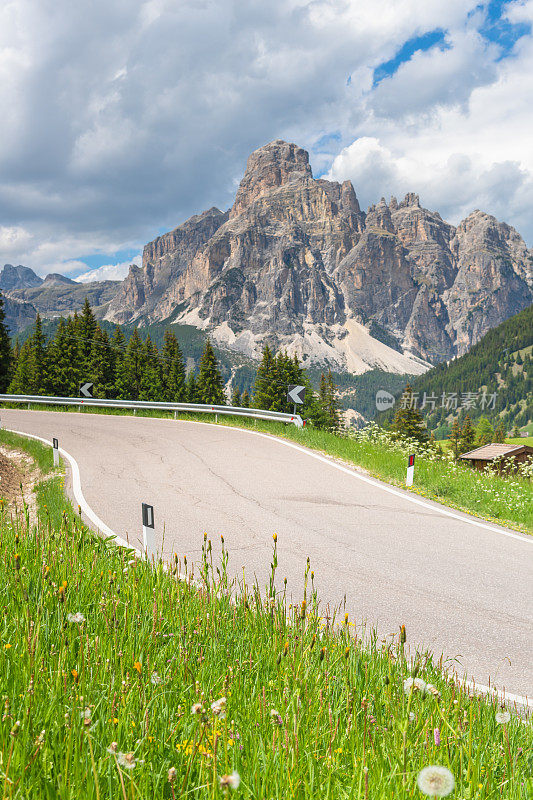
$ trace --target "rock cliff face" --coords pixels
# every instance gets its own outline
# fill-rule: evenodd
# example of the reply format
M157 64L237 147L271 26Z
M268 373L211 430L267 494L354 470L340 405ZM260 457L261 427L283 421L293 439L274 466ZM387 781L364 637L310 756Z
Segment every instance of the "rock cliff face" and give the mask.
M212 208L145 246L142 268L134 267L109 305L105 318L119 322L168 320L186 322L208 330L219 344L256 356L265 339L307 358L359 372L372 367L409 372L425 371L428 361L435 362L464 352L491 327L533 302L533 255L513 228L477 210L456 228L443 221L438 213L422 208L417 195L409 193L402 202L382 200L365 214L361 210L352 184L313 179L307 151L279 139L252 153L232 207L227 213Z

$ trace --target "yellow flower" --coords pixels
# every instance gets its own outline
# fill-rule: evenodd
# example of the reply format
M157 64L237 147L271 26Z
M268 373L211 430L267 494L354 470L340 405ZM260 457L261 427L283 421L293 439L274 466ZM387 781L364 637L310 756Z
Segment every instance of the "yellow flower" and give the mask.
M13 646L9 643L6 643L4 646L4 647L6 650L11 648Z
M142 666L140 662L136 661L134 664L134 669L138 671L139 674L141 674L142 668Z

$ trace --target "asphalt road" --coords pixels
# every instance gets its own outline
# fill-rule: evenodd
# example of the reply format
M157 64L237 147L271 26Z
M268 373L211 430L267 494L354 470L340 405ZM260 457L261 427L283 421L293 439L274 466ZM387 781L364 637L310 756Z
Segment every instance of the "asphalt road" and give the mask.
M141 543L141 501L154 505L158 546L166 557L175 552L196 562L206 530L217 552L221 533L230 552L230 567L236 575L244 565L248 580L256 576L263 587L268 579L273 533L278 533L279 584L285 576L295 601L301 601L304 571L308 555L322 602L333 607L346 599L346 610L359 626L364 620L385 636L406 624L410 646L423 646L444 657L459 673L515 694L533 696L533 537L505 534L505 528L486 529L440 513L436 504L416 505L404 493L390 494L380 484L364 482L276 439L226 427L158 419L2 409L2 423L8 428L59 440L60 445L78 461L85 498L93 510L112 530L138 547Z

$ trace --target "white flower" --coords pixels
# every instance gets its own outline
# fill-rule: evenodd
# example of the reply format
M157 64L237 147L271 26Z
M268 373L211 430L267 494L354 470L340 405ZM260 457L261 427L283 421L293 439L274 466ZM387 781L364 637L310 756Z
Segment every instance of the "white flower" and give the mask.
M85 616L80 612L78 612L74 614L70 614L72 613L67 614L67 618L70 623L75 623L79 624L84 622L85 620Z
M455 784L454 776L448 768L438 765L431 765L423 769L419 774L417 780L418 787L425 795L432 796L443 797L448 795L453 791Z
M240 775L235 771L230 775L224 775L220 777L220 786L223 788L228 788L237 789L240 784Z
M412 689L414 691L418 690L423 696L426 692L427 688L427 684L422 679L418 678L412 678L410 677L405 680L403 684L405 693L409 695Z
M118 743L114 741L113 741L107 749L107 752L110 754L115 754L118 748Z
M134 757L132 752L127 753L119 752L117 756L117 760L119 765L127 769L133 769L136 765L137 761Z
M150 680L153 685L158 685L162 684L163 680L162 679L158 674L158 673L154 671L151 676Z
M510 712L506 711L500 711L495 714L495 719L498 724L505 724L509 722L511 718Z
M226 701L226 697L222 697L211 704L211 709L215 715L221 719L225 719Z
M282 726L283 722L283 720L281 716L277 710L275 709L271 709L270 713L271 719L272 724Z
M440 693L438 689L432 684L428 683L426 686L426 691L429 692L437 698L440 698Z
M204 711L203 707L201 703L196 703L191 706L191 714L195 715L200 714Z

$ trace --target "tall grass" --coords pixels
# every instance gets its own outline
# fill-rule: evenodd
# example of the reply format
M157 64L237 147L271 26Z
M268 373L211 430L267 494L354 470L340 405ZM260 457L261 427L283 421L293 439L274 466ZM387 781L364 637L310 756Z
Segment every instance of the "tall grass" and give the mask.
M276 578L276 540L273 544L270 579L267 586L229 583L226 568L230 555L222 544L222 562L213 565L210 539L204 538L200 563L188 566L177 557L167 569L138 561L131 552L94 537L63 498L60 480L52 479L40 488L40 523L32 528L24 514L14 520L4 507L0 520L0 585L4 609L0 625L0 669L3 707L0 734L2 798L129 799L237 797L276 800L291 798L409 798L420 796L416 778L425 766L439 764L454 774L457 798L525 798L533 796L532 728L514 715L501 718L495 703L461 690L426 652L409 657L402 638L381 641L374 636L363 646L357 620L325 615L319 603L310 564L303 575L301 599L291 606Z

